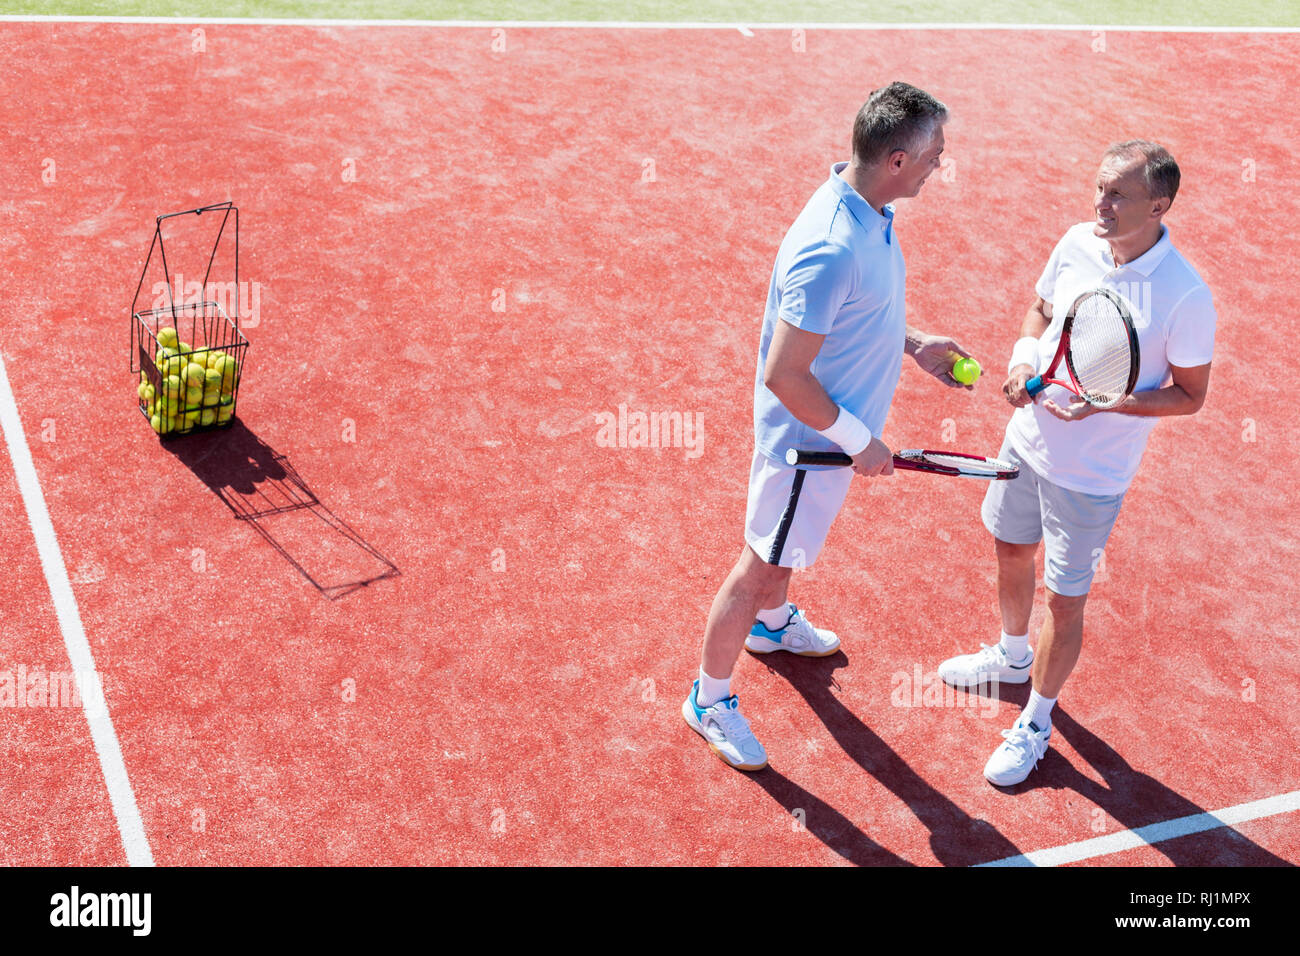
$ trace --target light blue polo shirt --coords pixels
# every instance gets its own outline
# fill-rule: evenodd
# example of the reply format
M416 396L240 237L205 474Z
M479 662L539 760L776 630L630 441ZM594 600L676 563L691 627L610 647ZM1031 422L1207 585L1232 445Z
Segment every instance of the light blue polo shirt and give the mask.
M778 319L826 337L810 370L833 400L861 419L876 437L881 435L899 378L906 333L904 301L905 265L893 226L892 206L879 215L852 187L837 175L848 164L841 162L832 166L830 178L815 192L782 240L771 279L758 354L754 410L756 447L763 455L784 464L787 449L838 451L840 447L794 417L763 383L763 371Z

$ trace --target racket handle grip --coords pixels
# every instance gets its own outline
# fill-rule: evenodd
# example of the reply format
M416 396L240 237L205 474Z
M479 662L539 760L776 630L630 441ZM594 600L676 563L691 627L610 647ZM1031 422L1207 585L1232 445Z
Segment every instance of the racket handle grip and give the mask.
M1025 385L1027 393L1031 396L1035 396L1046 387L1042 375L1037 375L1027 381Z
M787 464L792 466L803 465L818 465L847 466L852 464L852 458L843 452L826 452L797 450L792 448L787 450L786 457Z

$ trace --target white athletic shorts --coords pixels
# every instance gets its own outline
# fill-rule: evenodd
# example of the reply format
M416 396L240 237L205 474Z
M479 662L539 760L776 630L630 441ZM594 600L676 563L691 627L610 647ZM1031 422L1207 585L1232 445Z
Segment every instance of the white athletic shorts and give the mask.
M982 508L982 518L986 527L997 539L1014 544L1044 543L1044 579L1047 587L1062 596L1080 596L1088 593L1104 548L1120 512L1124 495L1093 495L1060 487L1039 476L1017 455L1009 440L1004 440L998 458L1019 465L1021 474L1013 480L990 482Z
M745 536L750 547L768 564L794 568L810 568L819 554L832 523L842 506L855 473L851 468L841 467L818 470L797 469L773 460L756 450L753 458L748 495Z

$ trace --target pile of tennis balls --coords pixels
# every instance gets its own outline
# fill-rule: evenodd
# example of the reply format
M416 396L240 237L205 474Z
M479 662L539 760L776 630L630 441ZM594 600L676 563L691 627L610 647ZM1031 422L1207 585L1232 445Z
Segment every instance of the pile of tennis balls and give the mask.
M142 369L138 395L146 407L152 428L160 434L186 434L195 428L227 423L234 414L234 393L240 371L236 358L222 351L213 349L195 352L188 343L180 341L175 328L166 327L158 331L159 348L154 360L161 377L160 388L155 388Z

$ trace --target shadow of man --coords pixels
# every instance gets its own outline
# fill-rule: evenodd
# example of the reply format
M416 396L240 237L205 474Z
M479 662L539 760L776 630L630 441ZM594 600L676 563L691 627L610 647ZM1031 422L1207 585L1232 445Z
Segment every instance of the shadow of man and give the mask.
M1053 737L1059 734L1104 778L1104 784L1091 780L1069 763L1067 759L1051 747L1026 781L1011 788L997 788L1003 793L1018 794L1042 787L1074 790L1120 824L1121 828L1133 830L1208 812L1148 774L1135 769L1109 745L1080 724L1057 704L1052 713ZM1211 848L1204 839L1163 838L1163 827L1143 835L1176 866L1292 866L1230 827L1213 827L1215 845ZM1202 827L1212 826L1213 821L1203 820Z
M769 765L764 770L748 776L791 815L791 826L801 826L844 859L858 866L910 866L914 865L876 843L859 827L827 803L789 779Z
M783 654L769 654L760 659L774 673L784 678L800 693L846 754L905 803L930 832L930 844L936 858L946 866L965 866L1019 853L1015 845L985 820L973 818L917 774L909 765L831 692L835 670L847 666L848 660L842 651L823 659L795 659ZM810 809L807 815L808 829L851 862L869 865L907 862L877 846L835 810L827 819L818 819ZM791 812L796 807L786 801L795 798L810 799L828 811L826 804L803 791L788 791L778 786L766 786L760 779L759 783ZM857 832L857 843L843 834L846 826ZM894 859L882 859L879 854L887 854Z

